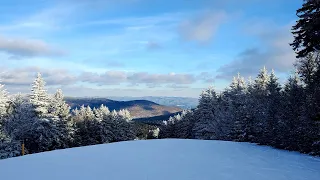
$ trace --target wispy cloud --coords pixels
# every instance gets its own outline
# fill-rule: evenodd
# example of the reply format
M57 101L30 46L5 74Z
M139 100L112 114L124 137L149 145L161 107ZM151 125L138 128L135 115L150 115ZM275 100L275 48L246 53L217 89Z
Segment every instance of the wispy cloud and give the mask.
M149 86L150 87L155 87L156 85L169 84L191 84L197 81L197 80L194 75L190 74L177 74L173 73L165 74L155 74L144 72L135 72L115 71L108 71L102 74L86 72L82 74L79 78L79 80L99 85L104 85L117 84L128 83L132 85L144 84Z
M71 74L71 73L64 69L46 69L38 67L26 67L22 68L10 69L2 67L0 70L0 78L3 84L10 86L26 86L30 87L30 84L34 82L35 76L37 72L41 72L42 73L44 78L49 86L54 85L67 85L75 83L77 81L77 77Z
M253 23L253 27L256 29L255 34L261 42L263 46L259 47L247 48L237 55L234 61L219 68L217 72L218 74L215 78L222 79L230 79L239 72L244 76L255 76L258 70L264 66L270 69L274 69L278 72L286 73L292 69L295 61L295 54L289 45L290 42L292 42L292 37L290 33L290 26L284 26L278 27L273 30L265 30L269 28L261 28L261 24L255 26Z
M40 33L51 31L59 30L66 27L67 23L69 23L75 18L76 12L80 7L76 5L70 5L60 4L49 8L45 8L38 10L31 14L25 14L22 16L16 18L15 20L8 24L0 24L0 31L9 33L13 34L14 33L18 34L22 33L28 33L32 34L33 32Z
M214 36L216 32L222 23L223 23L227 16L226 12L222 11L217 11L219 12L206 12L200 15L199 15L193 19L187 20L181 23L180 28L180 32L183 38L190 41L195 41L203 43L210 41Z
M106 25L124 25L127 29L132 30L139 30L153 27L160 24L176 22L182 19L184 14L182 13L163 13L165 14L160 14L151 16L131 17L107 19L93 20L79 23L74 25L79 27L83 26Z
M80 75L79 78L80 81L87 82L99 85L99 86L106 85L117 85L126 82L127 77L126 72L120 71L108 71L102 74L101 74L89 72L85 72Z
M8 53L14 56L14 57L25 56L54 56L60 56L65 54L66 53L62 50L57 49L49 45L45 42L41 40L30 39L16 38L12 38L8 37L0 36L0 51Z
M150 50L160 49L161 47L161 46L158 42L152 41L148 41L146 45L147 49Z

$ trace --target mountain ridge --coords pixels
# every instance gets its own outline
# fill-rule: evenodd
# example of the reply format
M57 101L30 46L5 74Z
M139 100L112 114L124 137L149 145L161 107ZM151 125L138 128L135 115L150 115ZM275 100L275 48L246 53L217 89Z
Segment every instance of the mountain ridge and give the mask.
M128 109L133 118L145 118L157 116L168 115L178 112L182 111L182 109L178 107L165 106L151 101L145 100L120 101L112 100L108 98L81 98L67 97L66 96L65 101L70 105L71 109L79 108L83 105L85 106L89 106L92 108L99 108L102 104L108 107L110 111L114 110L118 111L122 109Z

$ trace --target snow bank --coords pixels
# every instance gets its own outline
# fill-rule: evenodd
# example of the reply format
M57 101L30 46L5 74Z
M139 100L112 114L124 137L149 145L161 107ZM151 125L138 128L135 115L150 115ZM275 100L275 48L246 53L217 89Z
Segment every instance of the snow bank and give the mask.
M3 160L0 160L0 180L73 180L107 179L112 180L213 180L226 180L224 179L236 180L320 180L320 158L313 157L293 152L290 152L254 145L255 144L218 141L184 140L156 140L124 142L102 145L83 147L37 154Z

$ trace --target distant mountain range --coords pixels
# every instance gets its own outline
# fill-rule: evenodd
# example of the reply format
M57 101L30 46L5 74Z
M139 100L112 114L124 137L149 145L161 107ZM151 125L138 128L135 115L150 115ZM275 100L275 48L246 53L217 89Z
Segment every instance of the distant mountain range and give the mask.
M179 107L175 106L166 106L155 103L151 101L145 100L138 100L122 101L118 101L105 98L78 98L66 97L65 99L68 104L70 105L72 109L79 108L83 105L88 106L92 108L97 108L101 106L101 104L103 104L109 108L111 110L113 110L128 109L131 114L133 118L145 118L157 116L169 115L169 116L174 113L180 112L183 110Z
M191 109L195 108L198 104L198 98L182 97L172 97L150 96L146 96L144 97L108 97L108 99L110 99L118 101L122 101L139 100L146 100L154 102L161 105L168 106L172 106L179 107L183 109Z

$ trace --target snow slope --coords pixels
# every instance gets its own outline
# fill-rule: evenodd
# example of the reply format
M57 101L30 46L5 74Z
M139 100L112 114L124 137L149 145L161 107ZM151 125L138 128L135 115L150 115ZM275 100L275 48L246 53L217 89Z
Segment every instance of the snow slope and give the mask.
M293 152L290 152L254 145L255 144L218 141L184 140L171 140L159 140L137 141L124 142L102 145L83 147L37 154L3 160L0 160L0 179L7 180L90 180L100 179L113 180L226 180L224 179L236 180L320 180L320 158L313 157Z

